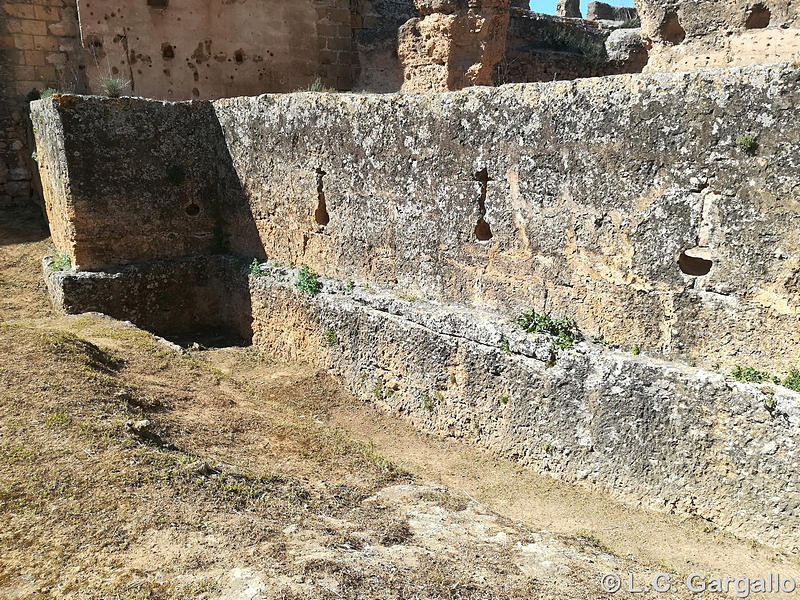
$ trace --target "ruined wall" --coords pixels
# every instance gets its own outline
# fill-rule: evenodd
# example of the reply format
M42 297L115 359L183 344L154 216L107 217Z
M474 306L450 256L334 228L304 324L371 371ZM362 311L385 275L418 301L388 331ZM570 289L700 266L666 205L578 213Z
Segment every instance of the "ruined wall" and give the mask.
M789 66L682 75L626 76L561 83L485 88L430 97L306 94L220 100L213 104L164 104L64 97L37 103L36 118L64 123L65 154L42 162L45 179L67 171L71 187L63 194L56 182L48 203L55 242L83 269L214 249L220 224L236 253L302 263L337 278L374 281L422 296L515 314L531 305L573 318L587 335L700 364L732 366L742 361L783 374L793 367L800 346L798 278L798 175L800 71ZM187 171L186 183L171 187L165 171L178 156ZM236 184L213 185L230 168ZM213 109L223 131L206 124ZM75 233L61 234L62 214ZM39 145L56 145L44 136Z
M725 375L737 363L783 376L797 365L800 337L798 314L800 151L800 71L794 64L472 89L435 95L292 94L185 103L58 96L32 104L53 240L79 267L97 272L47 274L54 298L64 311L97 310L146 323L165 328L180 309L209 327L207 316L249 310L255 344L263 350L328 366L360 398L399 412L423 430L469 439L556 477L608 488L621 497L665 510L700 516L731 531L792 551L800 518L797 472L800 396L780 386L732 383ZM514 319L529 308L574 320L581 334L572 346L546 334L527 335ZM298 271L287 264L306 265L321 274L322 293L312 298L297 291ZM232 251L230 274L213 280L203 262ZM270 261L244 281L244 270L254 256ZM186 177L176 179L167 170L178 156ZM209 324L236 329L244 324L226 319ZM175 301L184 288L192 301Z
M795 61L800 60L800 4L781 0L764 0L760 2L749 0L729 0L722 2L715 0L636 0L642 23L642 35L653 45L647 71L681 71L716 66L748 65Z
M77 51L77 14L74 0L11 0L0 3L0 207L25 204L38 194L38 184L35 175L36 168L32 158L33 144L27 115L28 105L26 97L33 89L58 88L80 93L86 90L81 57Z
M495 79L496 84L535 82L545 82L628 73L641 72L648 59L647 50L642 46L637 30L623 30L613 31L600 27L595 23L578 19L553 16L522 10L511 10L505 53L497 68ZM633 37L624 46L618 40L623 31Z
M479 85L493 85L495 67L501 61L505 48L510 12L509 0L483 0L479 2L464 0L414 0L421 17L410 20L400 28L398 53L404 72L403 91L430 92L453 90Z
M129 80L132 94L167 99L212 98L293 90L306 87L319 76L327 87L350 90L354 60L349 0L276 0L233 2L222 0L156 0L131 3L120 0L78 0L83 42L94 58L90 60L90 82L92 90L101 90L101 77L117 76Z
M338 376L358 398L408 419L417 429L442 436L468 440L562 480L596 486L628 502L657 510L692 515L729 531L795 552L800 516L800 395L785 389L734 383L720 374L684 368L586 343L554 353L549 335L527 336L501 316L394 295L390 292L326 281L321 294L311 298L295 289L296 273L282 269L268 269L261 278L251 278L255 346L273 355L320 365Z

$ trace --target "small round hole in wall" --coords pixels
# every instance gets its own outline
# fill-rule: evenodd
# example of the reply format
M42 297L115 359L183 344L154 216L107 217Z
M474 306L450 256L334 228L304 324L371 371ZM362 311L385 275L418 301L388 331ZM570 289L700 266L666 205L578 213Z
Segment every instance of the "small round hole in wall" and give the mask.
M485 219L481 217L478 222L475 228L475 235L478 241L487 241L491 240L493 236L490 225L486 221Z
M678 264L682 273L686 275L698 277L707 275L713 266L713 262L714 261L697 256L689 255L690 249L681 253L678 259Z
M195 203L193 202L185 207L185 211L188 216L194 217L199 215L201 211L200 207Z

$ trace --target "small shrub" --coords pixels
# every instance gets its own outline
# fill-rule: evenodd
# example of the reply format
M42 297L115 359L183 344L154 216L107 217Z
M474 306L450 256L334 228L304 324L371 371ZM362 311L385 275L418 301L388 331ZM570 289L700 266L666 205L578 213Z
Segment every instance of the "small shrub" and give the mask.
M753 154L758 146L757 140L755 136L751 134L740 135L736 140L736 144L746 152L749 154Z
M50 265L50 271L53 272L69 271L72 270L71 260L67 253L59 251L55 251L53 261Z
M433 411L436 405L435 401L430 395L426 394L423 400L423 404L425 409L429 412Z
M634 345L632 349L632 353L634 356L638 356L640 353L640 349L638 345Z
M354 289L355 285L355 284L353 280L348 280L345 287L347 291L351 291Z
M254 258L252 262L249 267L249 275L255 278L259 278L263 276L258 259Z
M36 162L38 163L38 153L34 151L31 155L31 159Z
M737 365L735 369L731 372L731 376L737 381L751 383L761 383L769 381L775 382L776 377L771 376L768 372L759 371L751 367L742 367Z
M311 295L316 295L321 291L322 285L317 275L306 266L303 266L298 272L298 277L296 285L301 292Z
M548 314L540 314L531 309L516 319L516 324L528 333L545 333L553 336L557 338L554 344L558 349L565 349L573 346L579 335L577 328L574 322L567 318L553 318Z
M500 403L504 405L508 404L508 403L510 400L510 398L506 395L501 395L499 399Z
M323 335L326 346L332 347L338 344L338 336L336 332L333 328L327 328Z
M775 409L777 405L777 401L773 395L766 395L764 402L765 407L770 413Z
M800 370L793 368L785 378L783 379L782 384L785 387L796 392L800 392Z
M105 77L101 79L101 84L107 96L114 98L119 98L126 87L129 85L130 81L115 77Z

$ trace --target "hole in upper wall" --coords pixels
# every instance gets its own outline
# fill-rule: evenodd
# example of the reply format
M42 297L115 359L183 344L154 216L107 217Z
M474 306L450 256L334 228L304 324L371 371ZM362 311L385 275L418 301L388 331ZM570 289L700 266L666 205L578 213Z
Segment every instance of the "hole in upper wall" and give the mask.
M665 15L659 28L660 37L665 41L674 45L677 45L685 41L686 33L680 22L678 15L674 12L670 12Z
M168 7L169 0L147 0L147 6L154 8L164 9Z
M163 43L161 48L162 54L162 58L166 60L170 60L175 58L175 47L168 43Z
M200 207L193 202L187 206L186 205L185 211L188 216L194 217L199 215L201 211Z
M237 64L241 64L243 63L245 58L244 51L240 49L234 52L234 59Z
M748 11L745 25L746 29L756 29L765 28L769 26L771 18L771 13L765 4L759 3L752 6Z
M319 167L316 171L316 176L318 199L318 203L314 215L315 220L318 225L323 228L329 224L330 220L327 210L324 188L324 178L327 173Z
M691 250L688 250L681 253L678 259L678 264L681 271L683 273L690 276L703 276L709 273L713 266L713 261L697 256L690 255Z
M474 180L479 182L481 186L479 201L479 209L480 217L475 227L474 234L478 241L489 241L493 236L489 223L485 220L486 210L486 202L488 187L488 182L493 180L489 177L487 167L474 174Z

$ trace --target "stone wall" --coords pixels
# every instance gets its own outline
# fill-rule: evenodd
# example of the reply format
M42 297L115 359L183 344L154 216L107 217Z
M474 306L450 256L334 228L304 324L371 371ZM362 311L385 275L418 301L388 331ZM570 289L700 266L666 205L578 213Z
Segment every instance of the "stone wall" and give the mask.
M164 331L173 321L149 316L197 312L198 327L218 325L242 332L247 323L205 317L246 312L256 345L266 351L327 365L358 396L399 412L422 429L469 439L555 476L611 489L621 497L667 510L698 515L724 528L791 551L800 519L797 472L799 395L778 386L736 384L725 378L735 365L755 367L782 376L798 366L800 242L797 202L800 189L800 70L794 64L480 88L434 95L292 94L185 103L58 96L31 105L54 242L78 268L95 272L47 274L54 298L64 311L99 310ZM545 334L525 335L514 319L529 308L573 320L580 333L574 346ZM307 265L321 275L322 294L312 297L298 294L296 269L285 265ZM232 253L229 275L209 279L218 253ZM244 281L244 270L254 257L270 263Z
M495 79L496 84L535 82L545 82L628 73L641 72L648 59L647 51L642 45L637 30L611 30L599 27L596 23L579 19L558 17L522 10L511 10L505 53L497 68ZM627 43L621 44L618 40L623 32L631 37Z
M240 254L303 263L337 278L374 281L426 297L514 314L530 305L575 319L586 335L699 364L731 366L741 362L783 373L794 367L800 345L798 277L797 166L800 132L796 109L800 96L800 70L790 66L706 72L695 75L618 76L599 80L489 88L433 96L304 94L220 100L212 104L171 104L62 97L36 104L35 121L41 123L40 154L54 239L79 268L97 270L122 263L215 250L220 244ZM66 153L51 156L46 147L58 148L60 130L49 133L44 122L61 123ZM185 170L186 180L173 185L166 170L177 164Z
M429 302L368 287L327 280L320 295L312 297L298 292L294 271L268 268L260 278L251 278L254 344L263 351L288 359L305 361L331 370L358 398L408 419L419 431L472 441L524 465L564 480L600 488L626 501L653 509L695 516L712 525L790 551L796 551L800 523L800 395L781 388L735 383L717 373L685 368L583 342L570 349L555 352L548 335L527 336L500 315Z
M722 2L714 0L636 0L642 23L642 33L652 46L648 71L682 71L715 66L766 64L800 60L800 4L778 0L766 0L759 2L748 0L729 0Z
M82 63L78 48L77 14L74 0L12 0L0 3L0 207L25 204L38 195L38 184L35 174L36 168L32 158L33 146L27 113L28 107L27 96L34 90L57 88L80 93L86 90Z
M306 87L319 77L326 86L338 89L351 89L354 59L350 5L349 0L266 0L259 2L231 2L224 0L158 0L132 3L122 0L78 0L83 43L91 55L89 69L91 90L102 90L102 77L117 76L129 81L131 93L146 97L168 99L212 98L294 90Z

